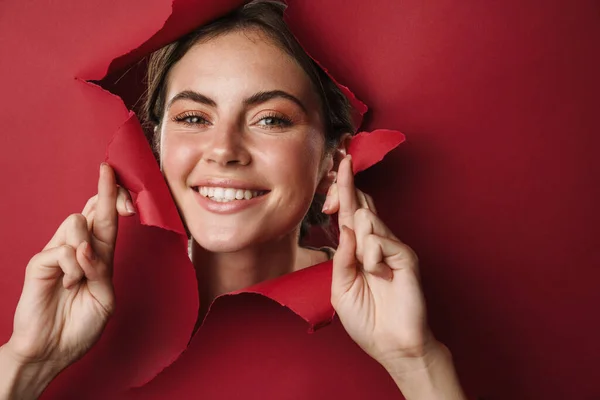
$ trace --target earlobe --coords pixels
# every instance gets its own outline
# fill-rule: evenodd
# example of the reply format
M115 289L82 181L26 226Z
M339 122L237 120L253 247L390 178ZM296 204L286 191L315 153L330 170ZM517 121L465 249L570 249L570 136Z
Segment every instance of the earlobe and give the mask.
M341 136L340 141L338 147L343 153L344 158L347 154L348 149L353 136L354 135L350 133L346 133Z
M334 167L334 160L333 155L327 155L321 178L318 184L316 189L316 193L323 194L327 193L331 184L335 181L337 174L336 170Z
M348 149L353 135L349 133L344 133L341 137L337 147L333 152L334 170L337 171L341 162L346 156L348 153Z
M338 143L338 146L327 156L328 158L326 162L325 172L317 187L317 193L326 194L333 183L335 183L337 178L337 172L340 164L347 154L347 150L353 134L347 133L342 135Z
M329 189L336 180L337 176L337 172L333 170L329 170L323 177L319 183L316 190L316 193L323 194L327 194L329 190Z

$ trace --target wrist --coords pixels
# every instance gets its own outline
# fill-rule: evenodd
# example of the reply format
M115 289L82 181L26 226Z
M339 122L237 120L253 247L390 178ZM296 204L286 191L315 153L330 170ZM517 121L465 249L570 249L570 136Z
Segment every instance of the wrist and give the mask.
M422 340L415 342L413 346L406 348L399 349L395 351L387 351L379 355L376 359L391 375L401 377L406 374L427 368L429 364L439 357L444 350L448 351L443 344L438 342L430 330L427 330Z
M0 346L0 400L25 399L37 399L48 385L60 371L53 368L50 363L38 362L27 362L19 358L10 348L8 344Z
M431 369L433 364L443 358L449 356L449 352L443 344L434 340L424 348L418 352L413 352L409 355L404 354L398 355L391 354L385 361L379 361L392 377L397 381L410 380L416 374L425 373Z
M432 399L464 400L465 396L460 385L453 363L451 354L448 348L434 339L426 348L422 355L414 357L405 357L389 360L383 365L395 382L407 400Z

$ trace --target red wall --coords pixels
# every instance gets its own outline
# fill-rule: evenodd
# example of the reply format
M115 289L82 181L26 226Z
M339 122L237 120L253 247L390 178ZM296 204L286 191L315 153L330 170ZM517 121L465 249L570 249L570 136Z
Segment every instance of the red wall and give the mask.
M407 135L407 141L378 165L359 176L359 186L373 195L384 218L401 238L416 249L421 261L431 321L437 335L451 347L464 382L486 399L600 399L600 284L600 157L600 3L589 1L549 1L519 0L498 2L437 0L353 1L332 0L320 3L296 0L291 3L292 24L308 50L372 109L367 127L399 129Z
M600 253L597 242L600 237L600 161L596 154L600 146L600 5L597 1L509 0L504 2L395 0L347 1L290 0L290 22L307 50L370 107L364 128L392 128L406 133L408 140L378 165L358 176L359 187L373 196L385 222L419 254L433 329L452 350L462 379L472 392L488 399L600 399L600 340L600 289ZM63 217L79 210L94 190L97 164L102 160L106 143L127 114L116 99L101 111L89 102L104 95L73 78L99 79L113 58L138 45L163 25L171 1L88 2L45 10L47 3L3 2L0 6L0 83L3 88L0 175L4 183L0 205L1 275L0 341L7 340L26 262L47 240Z

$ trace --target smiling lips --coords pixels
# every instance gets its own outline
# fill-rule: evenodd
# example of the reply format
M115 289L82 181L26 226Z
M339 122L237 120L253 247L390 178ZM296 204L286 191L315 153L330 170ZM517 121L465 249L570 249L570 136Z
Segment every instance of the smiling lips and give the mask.
M192 188L196 194L196 200L201 207L212 213L225 215L240 212L261 203L267 198L270 191L264 190L241 189L229 187L203 186L197 186Z
M253 198L260 197L268 192L264 190L254 190L223 187L201 186L192 188L202 196L216 202L232 202L238 200L250 200Z
M221 178L206 178L206 179L194 182L191 187L196 194L196 200L200 206L211 213L222 214L231 214L239 212L252 207L260 203L263 203L270 191L255 183L244 180Z

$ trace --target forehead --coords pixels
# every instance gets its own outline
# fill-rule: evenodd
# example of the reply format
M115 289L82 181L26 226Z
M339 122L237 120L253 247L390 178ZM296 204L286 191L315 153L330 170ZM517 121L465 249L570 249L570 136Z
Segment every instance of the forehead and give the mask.
M310 104L318 103L318 97L315 92L309 77L295 59L275 44L266 33L254 30L238 30L196 43L190 49L170 70L167 80L167 99L184 90L198 90L216 97L237 95L244 96L260 91L273 90L283 90L302 98Z

